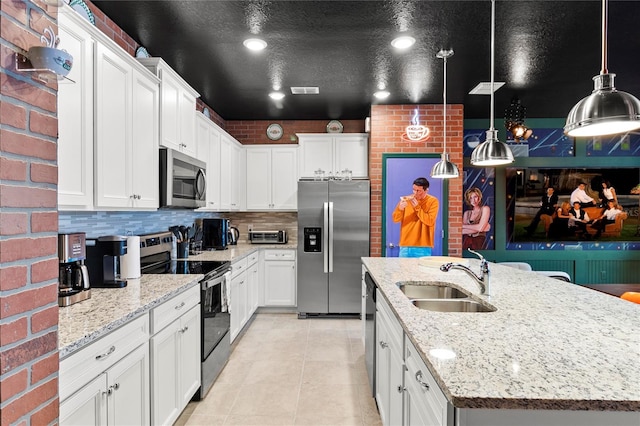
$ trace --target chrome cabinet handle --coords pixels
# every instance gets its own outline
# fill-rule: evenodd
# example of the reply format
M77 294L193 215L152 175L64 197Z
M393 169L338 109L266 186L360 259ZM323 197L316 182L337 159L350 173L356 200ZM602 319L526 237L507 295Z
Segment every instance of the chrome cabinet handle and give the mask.
M420 385L421 386L427 390L429 390L429 384L423 381L423 378L422 371L420 370L416 372L415 377L416 380Z
M400 385L398 385L397 388L398 393L401 393L405 391L406 389L407 388Z
M178 310L182 309L185 305L185 304L184 300L180 305L175 306L175 309Z
M385 342L381 340L379 343L380 345L383 349L388 347L388 343Z
M190 327L186 326L182 328L178 331L178 332L182 334L186 332L189 328Z
M105 358L114 353L116 349L115 345L114 345L109 348L108 352L98 355L94 358L97 360L100 360Z

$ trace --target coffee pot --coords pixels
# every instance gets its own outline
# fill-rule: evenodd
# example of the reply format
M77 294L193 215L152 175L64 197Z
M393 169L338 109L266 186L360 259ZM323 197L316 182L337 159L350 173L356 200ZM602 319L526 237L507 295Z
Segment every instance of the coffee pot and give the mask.
M96 239L88 239L86 244L87 254L87 264L92 285L92 287L99 288L121 288L127 286L127 281L121 278L121 257L127 254L127 236L111 235L113 236L102 236Z
M90 281L88 269L85 263L86 256L85 233L74 233L72 234L58 234L58 241L59 269L59 277L58 300L60 307L68 306L86 299L90 298Z

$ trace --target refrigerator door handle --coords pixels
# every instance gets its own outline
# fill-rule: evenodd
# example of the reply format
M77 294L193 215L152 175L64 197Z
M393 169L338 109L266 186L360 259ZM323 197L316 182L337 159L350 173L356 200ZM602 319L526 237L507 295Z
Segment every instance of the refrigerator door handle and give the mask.
M322 245L324 246L323 261L323 266L324 266L323 270L324 274L329 272L329 259L328 240L329 218L329 203L324 201L323 206L323 217L324 219L322 237Z
M334 238L333 234L334 214L334 203L329 201L329 240L328 253L329 273L333 273L333 246Z

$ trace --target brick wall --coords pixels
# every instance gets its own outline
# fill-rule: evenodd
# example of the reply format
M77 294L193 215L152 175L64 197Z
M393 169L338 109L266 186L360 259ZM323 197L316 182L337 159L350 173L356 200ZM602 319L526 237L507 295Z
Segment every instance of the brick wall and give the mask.
M226 121L226 131L243 144L297 144L296 133L326 133L329 120L255 120L242 120L232 121ZM364 120L340 120L343 125L343 133L364 133ZM273 123L279 124L283 127L284 135L279 141L271 141L266 135L266 128Z
M58 329L57 282L58 272L57 249L57 149L56 82L47 84L15 70L15 52L24 53L31 45L40 45L40 35L43 29L50 26L57 32L55 8L50 11L43 4L20 0L1 0L0 8L0 143L0 424L42 425L54 423L58 416Z
M369 163L369 174L371 182L371 256L381 256L382 232L382 153L441 153L443 148L443 126L442 105L373 105L371 111L371 123ZM449 255L462 256L462 202L463 118L463 105L447 105L447 149L450 154L450 160L457 165L461 173L461 177L449 180L448 218L449 240ZM402 136L417 107L420 117L420 123L430 128L430 138L425 142L419 143L408 141Z

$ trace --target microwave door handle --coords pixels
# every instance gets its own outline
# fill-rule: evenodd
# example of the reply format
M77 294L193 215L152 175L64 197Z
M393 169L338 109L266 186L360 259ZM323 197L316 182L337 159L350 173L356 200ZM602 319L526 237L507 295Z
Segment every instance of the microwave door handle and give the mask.
M206 175L204 170L203 169L199 169L196 176L196 182L195 189L198 197L197 198L199 199L203 199L206 191Z

